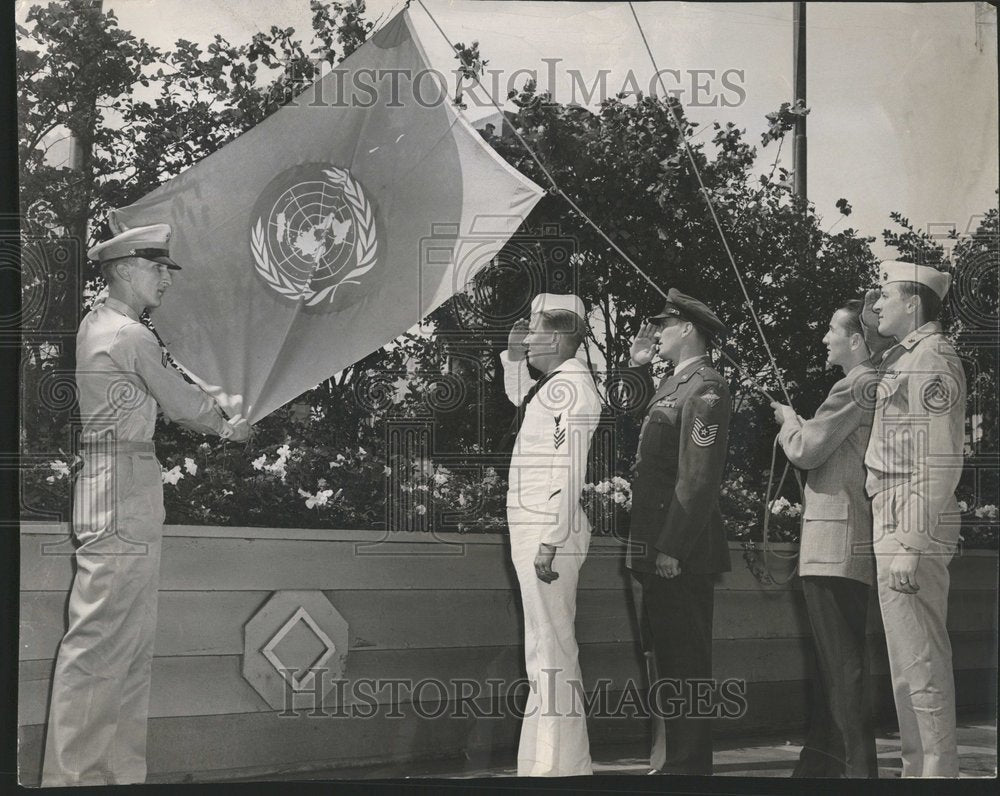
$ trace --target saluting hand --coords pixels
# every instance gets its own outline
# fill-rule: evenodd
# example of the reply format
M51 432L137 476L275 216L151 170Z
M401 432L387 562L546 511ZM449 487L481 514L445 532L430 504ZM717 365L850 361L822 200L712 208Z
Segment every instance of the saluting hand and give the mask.
M657 326L648 322L644 322L630 348L630 358L632 363L642 366L651 362L656 352L659 335Z
M556 551L556 547L542 543L539 547L534 563L537 577L545 583L550 583L558 578L559 574L552 570L552 564Z
M523 342L529 331L529 321L526 319L520 319L514 323L509 334L508 341L508 355L511 361L519 361L524 359L527 353L527 349Z

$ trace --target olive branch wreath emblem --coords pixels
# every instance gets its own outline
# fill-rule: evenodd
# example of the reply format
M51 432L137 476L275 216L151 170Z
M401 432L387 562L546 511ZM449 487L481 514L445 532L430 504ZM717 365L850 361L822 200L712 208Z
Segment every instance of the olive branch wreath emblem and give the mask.
M279 294L292 299L303 299L307 306L313 306L325 300L332 300L337 289L343 284L360 284L358 278L373 268L376 264L378 251L375 221L371 205L359 184L346 169L331 167L323 171L330 183L342 190L343 197L351 209L355 226L356 238L354 249L355 267L336 283L317 291L311 290L308 283L296 284L280 271L270 257L266 243L263 217L258 219L251 232L251 249L258 273Z

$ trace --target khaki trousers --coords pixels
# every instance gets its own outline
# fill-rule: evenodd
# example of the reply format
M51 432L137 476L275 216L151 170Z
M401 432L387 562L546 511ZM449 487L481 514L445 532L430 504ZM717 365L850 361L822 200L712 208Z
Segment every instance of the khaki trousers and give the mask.
M42 786L141 783L146 779L146 733L151 669L157 610L157 596L164 511L160 467L153 453L87 455L75 487L74 528L79 545L76 554L76 570L68 607L69 626L59 648L53 680L42 777Z
M576 592L579 572L589 549L591 533L589 524L582 510L576 512L576 527L556 554L552 565L559 578L548 584L538 579L533 565L542 533L550 527L545 523L564 520L544 513L544 507L507 507L513 564L518 578L523 611L526 676L531 686L526 704L519 742L517 776L571 776L592 774L586 718L583 707L583 686L575 634Z
M889 589L889 567L900 546L893 534L908 493L908 485L903 484L876 494L873 502L874 532L878 593L885 633L891 677L900 733L903 777L957 777L959 773L956 732L955 692L950 641L946 625L949 585L948 565L954 554L958 528L957 520L939 524L929 548L921 554L916 574L919 590L914 594L906 594Z

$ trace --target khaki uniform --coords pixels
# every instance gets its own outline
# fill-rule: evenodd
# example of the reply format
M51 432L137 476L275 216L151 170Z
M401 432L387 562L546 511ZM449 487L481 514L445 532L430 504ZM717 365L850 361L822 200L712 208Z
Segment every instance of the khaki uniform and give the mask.
M949 584L948 564L954 554L960 529L959 511L954 493L962 472L963 461L966 382L961 362L937 323L928 323L913 332L887 352L882 362L873 428L865 459L868 493L873 496L874 539L879 597L885 632L902 748L903 776L958 777L955 705L952 653L946 625ZM890 590L889 566L902 545L922 551L916 574L919 590L913 595Z
M144 782L146 775L146 727L156 619L161 540L164 515L161 473L152 440L158 405L168 418L200 432L229 436L232 429L209 396L188 382L168 364L154 335L127 305L110 298L83 318L77 337L77 381L83 429L83 468L75 484L73 526L79 545L76 554L77 568L68 606L69 625L58 652L53 682L41 785L114 784Z
M512 558L518 579L524 615L526 677L531 685L520 732L517 776L571 776L592 774L592 769L575 630L576 592L579 572L589 549L591 528L579 501L584 480L590 441L600 417L601 401L588 367L574 358L559 365L531 396L532 381L525 361L511 361L505 352L500 355L505 371L505 391L512 402L519 405L528 398L511 459L507 511ZM560 577L545 584L537 576L533 563L541 542L558 547L552 567Z

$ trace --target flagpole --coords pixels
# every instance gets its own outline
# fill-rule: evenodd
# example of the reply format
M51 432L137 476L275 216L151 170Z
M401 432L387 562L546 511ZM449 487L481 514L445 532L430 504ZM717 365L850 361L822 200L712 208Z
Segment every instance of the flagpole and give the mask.
M805 108L806 102L806 3L802 0L797 0L793 7L793 40L794 60L793 64L794 102ZM806 116L803 114L796 117L793 154L794 166L793 186L795 195L803 200L807 199L807 151Z

